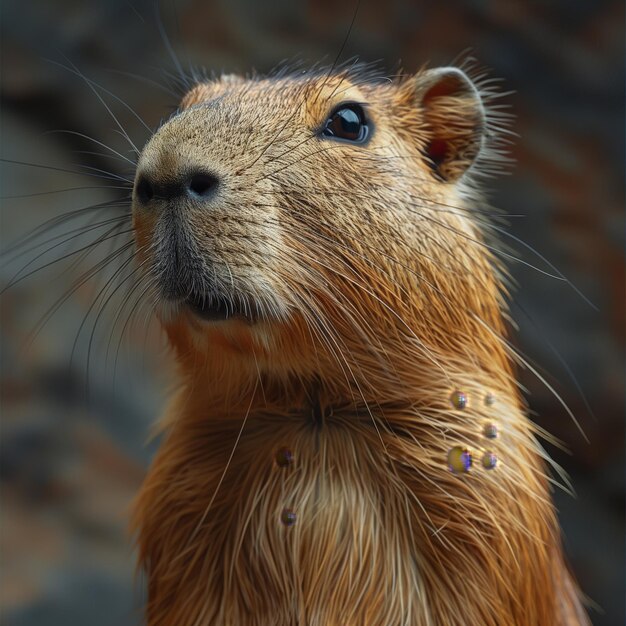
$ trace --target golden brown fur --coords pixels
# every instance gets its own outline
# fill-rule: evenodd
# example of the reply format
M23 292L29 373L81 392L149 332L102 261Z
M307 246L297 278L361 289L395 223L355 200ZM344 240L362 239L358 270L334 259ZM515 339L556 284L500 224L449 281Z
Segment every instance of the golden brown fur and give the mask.
M203 322L181 304L166 304L157 292L158 308L179 366L180 381L163 423L164 439L137 502L135 524L149 587L147 612L149 626L262 625L291 626L432 626L457 624L551 626L587 623L561 554L559 531L549 493L546 465L513 376L514 354L504 338L502 273L483 236L488 226L473 182L495 157L496 120L462 72L424 72L388 83L345 71L246 80L233 76L197 85L183 100L181 111L157 131L142 153L138 171L166 177L185 165L202 163L220 178L219 196L210 211L184 207L182 218L212 285L261 312L259 321ZM375 129L367 145L354 145L320 138L316 132L338 102L364 102ZM138 254L149 274L158 270L165 207L147 211L134 204ZM474 467L466 474L453 474L447 467L447 451L458 444L474 452ZM278 467L274 454L284 445L294 452L291 467ZM483 450L495 452L499 465L489 472L479 464ZM470 398L465 410L452 407L449 396L459 389ZM500 437L488 441L481 430L488 421L497 425ZM279 521L285 507L298 514L292 527ZM487 392L496 397L493 406L483 403Z

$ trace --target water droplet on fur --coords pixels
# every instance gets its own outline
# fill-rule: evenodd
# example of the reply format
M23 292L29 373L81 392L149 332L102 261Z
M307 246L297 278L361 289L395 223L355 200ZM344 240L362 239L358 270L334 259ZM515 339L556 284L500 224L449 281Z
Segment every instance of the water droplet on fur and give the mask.
M484 426L483 430L483 434L486 438L491 439L495 439L498 435L498 431L496 425L492 423L489 423Z
M276 451L275 456L275 462L277 466L281 468L285 468L291 466L294 459L292 451L288 448L284 447Z
M495 395L492 393L487 393L484 399L484 404L487 406L493 406L495 403L495 399L496 401Z
M284 509L281 513L280 519L283 525L288 526L292 526L295 524L297 517L296 513L290 509Z
M472 460L471 453L465 448L461 446L455 446L449 450L447 460L449 469L455 473L464 473L468 472L472 464Z
M468 400L467 395L464 391L456 390L451 395L450 400L453 407L457 409L464 409L467 405Z
M495 454L491 452L486 452L482 458L482 464L485 469L490 470L496 467L497 463L497 458Z

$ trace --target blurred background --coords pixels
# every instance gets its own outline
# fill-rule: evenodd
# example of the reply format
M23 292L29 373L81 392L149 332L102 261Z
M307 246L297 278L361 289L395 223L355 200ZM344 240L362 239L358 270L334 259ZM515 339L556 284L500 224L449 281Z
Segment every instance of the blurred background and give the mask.
M182 66L197 65L218 72L268 71L283 59L331 62L339 52L353 16L355 3L335 0L217 0L111 0L32 0L2 2L1 231L4 254L0 288L6 288L20 269L22 278L2 295L0 486L2 495L0 609L3 626L128 626L141 624L142 580L135 576L132 543L127 531L128 509L157 445L148 435L164 403L171 365L161 334L146 312L123 292L102 291L105 280L82 280L101 256L80 254L29 275L34 269L85 245L62 235L96 223L84 242L109 231L109 215L119 215L124 179L132 176L132 153L120 127L140 149L155 126L174 109L181 91L173 62L160 31L164 29ZM508 265L517 282L511 314L519 328L514 343L537 363L574 413L589 439L588 444L554 396L530 372L520 372L534 420L565 443L568 453L548 445L551 454L568 471L577 497L555 490L567 554L582 588L592 601L591 617L596 626L624 625L624 235L623 212L624 66L623 3L609 0L363 0L341 57L378 61L391 73L400 61L406 70L449 63L467 50L496 77L502 78L519 137L511 151L516 163L512 174L491 181L491 201L508 219L509 243L526 262L550 269L532 249L558 267L595 306L591 306L569 286L517 262ZM41 238L13 250L9 244L30 234L47 219L100 202L115 203L97 215L87 210L70 223L51 222ZM112 241L100 255L116 250ZM11 160L56 168L25 166ZM136 321L123 328L131 312ZM61 294L69 297L54 309Z

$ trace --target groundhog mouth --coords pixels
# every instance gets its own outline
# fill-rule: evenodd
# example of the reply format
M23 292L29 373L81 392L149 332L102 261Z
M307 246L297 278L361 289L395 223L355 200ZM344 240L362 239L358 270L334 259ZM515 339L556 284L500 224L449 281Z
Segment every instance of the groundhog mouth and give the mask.
M259 315L258 308L254 302L247 301L245 302L214 295L209 296L202 294L191 294L184 302L187 307L198 317L206 321L218 322L236 319L250 323L257 322Z

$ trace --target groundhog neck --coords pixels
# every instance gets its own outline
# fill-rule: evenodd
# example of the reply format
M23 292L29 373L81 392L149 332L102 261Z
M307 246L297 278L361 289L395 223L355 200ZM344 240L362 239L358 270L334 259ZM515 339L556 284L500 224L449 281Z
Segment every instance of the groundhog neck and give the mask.
M451 394L459 390L477 397L492 393L517 400L517 394L512 383L510 364L505 352L505 341L490 328L479 335L477 331L451 341L451 345L423 344L418 350L408 342L399 342L384 355L366 351L356 346L347 350L341 361L335 354L314 362L308 369L304 360L301 371L284 368L284 364L268 362L256 354L224 354L218 350L206 353L190 351L188 345L175 345L179 367L180 390L178 404L187 419L206 419L212 417L240 417L268 411L278 414L292 414L323 423L324 416L342 414L384 415L388 409L426 409L447 410Z

